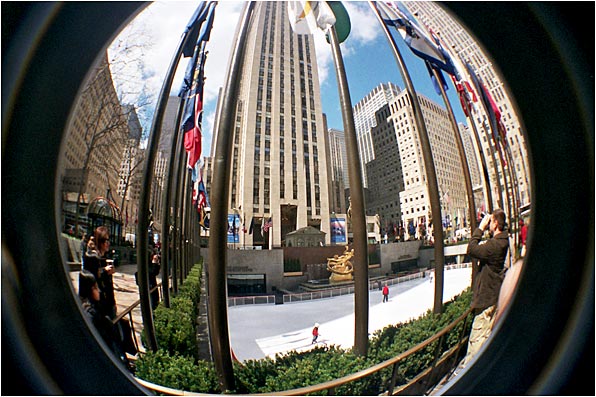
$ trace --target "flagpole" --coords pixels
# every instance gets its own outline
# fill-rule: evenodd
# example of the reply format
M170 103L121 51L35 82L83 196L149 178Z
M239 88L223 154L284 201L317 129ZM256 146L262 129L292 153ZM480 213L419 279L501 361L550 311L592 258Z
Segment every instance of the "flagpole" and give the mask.
M434 313L442 313L443 309L443 299L444 267L445 260L444 255L444 245L440 202L436 172L432 155L432 151L426 127L416 92L413 85L408 71L396 43L384 22L374 1L368 1L380 23L392 48L403 80L405 85L413 107L426 173L427 184L432 218L434 241L435 277Z
M469 207L469 211L471 222L470 226L472 231L476 228L476 220L475 215L476 211L474 197L473 188L467 158L462 140L456 120L450 103L445 91L445 89L441 83L438 84L451 122L458 151L462 164L462 168L466 189L467 196ZM440 73L436 68L431 67L433 74L439 83L441 80L438 74Z
M234 48L225 83L226 91L222 101L221 116L216 134L215 153L213 164L212 197L216 198L212 204L210 228L208 274L208 312L209 332L213 358L222 392L235 391L235 379L232 361L227 312L227 278L226 273L227 251L227 211L230 195L229 182L232 160L233 138L233 128L236 102L238 97L240 76L243 63L249 25L255 2L250 2L245 4L242 17L236 31Z
M139 201L139 208L141 215L137 227L137 266L139 289L141 311L148 348L155 352L158 349L149 294L148 265L149 256L147 251L148 243L148 219L146 215L149 211L149 196L154 173L154 167L157 145L160 139L163 120L169 94L177 67L183 51L184 46L188 40L188 32L184 31L177 49L169 67L160 92L150 132L146 151L147 155L141 180L141 189Z
M169 273L169 265L172 255L170 252L170 240L171 236L170 229L172 222L170 205L171 206L172 185L175 178L173 178L173 169L178 152L177 150L178 146L182 147L179 143L180 134L178 133L180 126L180 120L183 114L183 100L179 104L175 127L170 149L170 153L166 170L166 188L163 193L163 201L162 212L163 216L162 237L162 248L164 244L166 250L162 249L162 270L161 268L162 277L163 301L166 308L170 308Z
M359 157L352 106L345 69L335 26L330 26L329 35L332 52L335 63L342 114L345 133L346 148L348 159L348 172L350 188L352 215L351 219L353 227L354 271L355 333L354 349L357 355L366 356L368 348L368 323L369 319L368 292L368 248L363 186L362 185L362 172Z

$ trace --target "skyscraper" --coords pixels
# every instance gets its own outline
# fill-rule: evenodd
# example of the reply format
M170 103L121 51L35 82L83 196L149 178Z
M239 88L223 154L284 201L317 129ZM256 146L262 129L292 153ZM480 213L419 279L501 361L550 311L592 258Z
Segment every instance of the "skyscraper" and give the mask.
M326 242L329 243L329 198L327 174L325 135L316 58L312 35L296 35L292 30L289 22L286 2L258 2L255 7L247 40L246 55L240 75L240 88L236 106L230 190L229 213L239 215L246 231L239 236L239 244L246 246L281 246L287 233L307 226L313 226L326 233ZM272 226L267 225L269 218Z
M331 173L330 175L332 188L330 200L330 210L338 213L343 213L347 210L345 194L345 189L349 184L348 179L347 156L345 141L345 135L343 131L332 128L328 130L329 150L329 161L331 164Z
M397 86L390 82L386 83L381 83L355 105L353 109L354 119L361 165L363 176L363 183L364 187L368 187L368 182L366 164L375 158L375 153L371 135L371 130L376 124L375 113L399 94L400 90Z
M461 63L468 62L475 70L476 74L480 77L496 103L502 115L502 119L507 131L506 142L512 153L514 165L514 171L517 176L518 187L520 194L520 205L528 204L530 200L529 167L527 150L521 129L521 125L508 94L506 85L489 58L482 48L466 30L440 6L432 2L413 1L404 3L410 12L416 16L418 20L435 31L446 44L445 48L455 56L455 60ZM482 143L482 152L487 153L494 152L495 148L483 132ZM491 185L494 189L496 182L491 156L487 156L488 170L491 176ZM481 111L475 114L478 127L486 129ZM462 70L468 81L470 81L466 71ZM502 176L501 184L505 186ZM495 190L493 196L497 195Z

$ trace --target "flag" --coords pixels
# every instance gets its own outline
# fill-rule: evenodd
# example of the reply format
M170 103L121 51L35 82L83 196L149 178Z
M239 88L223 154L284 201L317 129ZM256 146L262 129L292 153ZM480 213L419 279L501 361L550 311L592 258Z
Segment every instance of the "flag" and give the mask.
M311 34L319 28L325 31L336 23L335 15L329 6L326 1L288 1L288 15L292 30L297 34Z
M458 80L455 76L451 76L453 82L456 88L464 114L468 117L470 117L470 110L472 109L477 112L476 103L478 100L476 95L469 82L462 79Z
M375 4L384 23L388 26L392 26L396 28L405 42L413 53L424 60L429 62L431 66L448 73L455 76L456 71L453 63L449 56L445 57L446 52L438 47L428 35L420 26L413 22L392 2L380 2L376 1Z
M266 223L264 223L263 227L263 231L266 232L268 232L271 227L272 229L272 218L270 217Z
M209 213L206 212L205 208L201 208L199 212L199 224L203 229L208 230L209 230L209 225L210 221L209 217Z
M181 98L185 99L184 111L181 128L184 135L184 146L188 156L187 166L192 169L200 158L202 149L201 145L202 133L201 129L203 108L204 67L206 59L206 55L205 46L210 37L210 33L213 25L215 2L210 2L209 5L198 11L199 16L198 29L196 34L198 37L196 44L193 42L194 51L193 56L187 67L182 86L179 95Z
M198 195L197 206L199 210L200 211L204 209L206 207L210 207L206 190L204 184L202 180L201 179L198 185Z
M480 78L475 72L470 64L466 62L466 67L469 73L473 83L479 93L479 97L483 104L487 112L494 140L497 145L501 140L505 141L506 129L501 119L501 112Z
M197 8L194 13L187 25L184 32L188 35L182 51L184 57L189 57L193 55L194 49L200 30L201 26L205 20L207 16L208 3L203 1L202 1Z

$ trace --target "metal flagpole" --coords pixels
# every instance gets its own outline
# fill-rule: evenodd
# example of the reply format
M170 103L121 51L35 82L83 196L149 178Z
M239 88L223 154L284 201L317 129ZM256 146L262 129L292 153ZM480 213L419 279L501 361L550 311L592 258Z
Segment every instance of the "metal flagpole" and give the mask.
M172 139L166 174L166 188L163 193L162 222L162 267L161 271L162 275L162 279L163 301L166 308L170 307L169 275L170 273L169 265L172 258L170 251L170 226L172 223L172 219L170 215L171 211L171 200L174 177L173 169L177 155L177 148L179 145L181 133L179 133L180 124L180 120L182 116L184 107L184 101L180 101L176 121L177 119Z
M329 30L329 35L337 76L338 86L345 134L346 148L348 159L348 171L352 212L354 263L355 336L354 347L357 355L366 355L368 348L368 321L369 317L368 296L368 251L366 221L364 201L364 193L362 183L362 172L359 158L356 134L350 95L342 56L335 27L331 26Z
M476 220L475 215L476 211L473 190L467 158L457 123L451 105L444 89L443 85L439 83L439 87L452 125L459 155L462 162L462 167L469 207L470 225L472 232L476 227ZM436 80L440 82L441 80L438 74L439 72L433 67L431 69Z
M212 194L213 200L211 213L208 274L208 293L209 297L208 308L209 333L210 337L213 357L215 366L223 392L235 390L235 381L232 362L227 313L227 295L226 270L227 248L227 207L229 203L229 178L232 160L234 116L239 90L240 75L243 62L249 23L256 2L250 2L245 5L242 18L239 23L236 33L236 38L230 66L226 78L226 89L222 103L221 116L218 127L213 166Z
M157 351L157 344L150 300L148 274L148 262L149 258L147 250L148 244L148 225L149 202L152 182L154 174L154 166L157 148L161 135L161 129L168 98L178 64L183 52L184 46L189 39L188 31L184 31L165 78L161 89L150 132L147 147L147 155L141 180L141 191L139 201L139 209L140 215L137 228L137 266L141 311L148 347L152 351Z
M376 6L375 2L369 2L379 21L393 50L397 62L413 108L425 167L429 198L431 210L434 239L435 279L434 313L442 313L443 302L444 262L445 262L443 250L444 246L441 210L437 178L428 134L418 99L408 71L396 43L384 22Z

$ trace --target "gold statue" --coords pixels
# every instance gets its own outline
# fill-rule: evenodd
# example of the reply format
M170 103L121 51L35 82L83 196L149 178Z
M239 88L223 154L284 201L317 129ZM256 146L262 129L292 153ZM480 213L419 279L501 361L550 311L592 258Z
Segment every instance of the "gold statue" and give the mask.
M335 255L331 258L328 258L327 269L332 273L329 279L331 283L335 282L346 281L352 281L353 279L352 272L353 274L353 264L349 261L354 255L354 249L350 250L347 245L345 251L341 256Z

